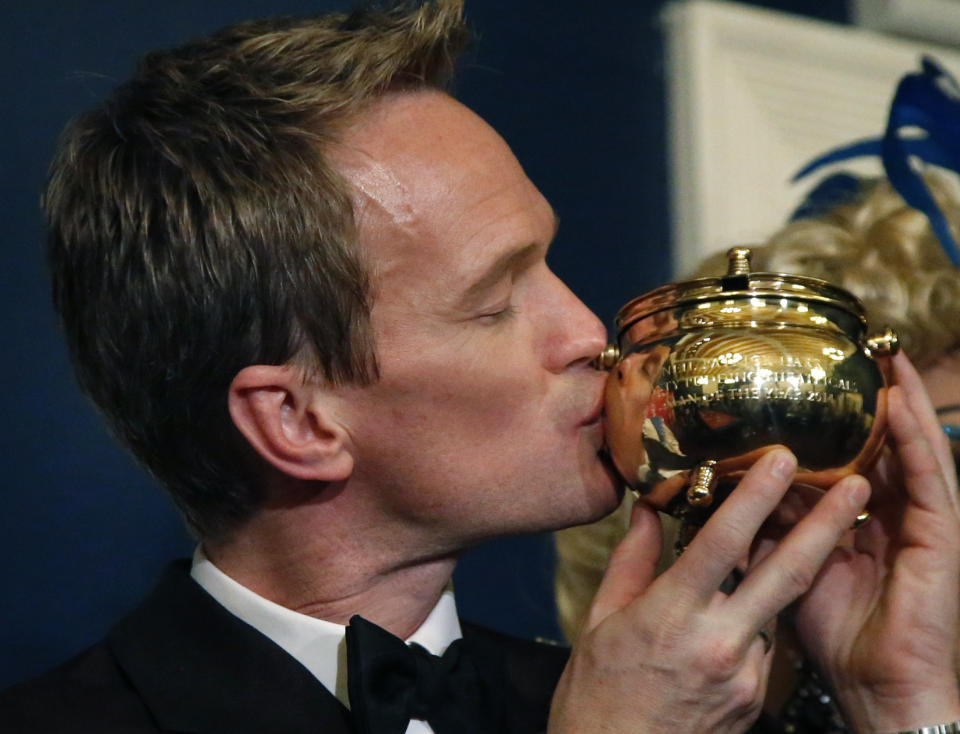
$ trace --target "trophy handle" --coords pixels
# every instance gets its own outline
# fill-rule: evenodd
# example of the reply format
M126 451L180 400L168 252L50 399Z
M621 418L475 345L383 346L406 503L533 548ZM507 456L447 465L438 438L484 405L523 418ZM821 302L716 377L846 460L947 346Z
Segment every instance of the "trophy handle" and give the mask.
M620 361L620 348L615 344L608 344L598 356L594 359L593 363L597 369L607 371L611 370Z
M865 341L865 347L869 356L876 357L889 357L894 355L900 351L900 341L896 332L891 327L886 326L882 332L867 338Z
M718 478L716 469L717 461L713 460L707 460L700 463L691 471L686 498L688 503L695 507L708 507L713 503L715 490Z

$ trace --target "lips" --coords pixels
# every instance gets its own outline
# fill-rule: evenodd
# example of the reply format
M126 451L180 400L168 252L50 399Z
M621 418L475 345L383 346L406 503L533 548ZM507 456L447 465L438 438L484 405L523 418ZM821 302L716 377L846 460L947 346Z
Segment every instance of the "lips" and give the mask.
M603 417L603 403L601 402L598 406L593 409L587 417L583 420L582 425L588 426L599 423Z
M601 385L598 390L596 398L586 417L580 422L583 426L592 425L601 421L604 416L605 401L604 396L604 385Z

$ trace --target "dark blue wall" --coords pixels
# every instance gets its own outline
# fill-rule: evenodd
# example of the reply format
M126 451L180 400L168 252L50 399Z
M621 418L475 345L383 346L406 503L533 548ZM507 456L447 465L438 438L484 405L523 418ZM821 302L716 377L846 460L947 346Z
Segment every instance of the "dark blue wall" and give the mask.
M85 2L12 0L0 7L0 42L6 62L0 69L2 162L0 304L6 357L0 363L6 417L0 435L4 465L0 515L0 685L39 672L95 640L146 591L168 559L190 553L191 543L166 498L108 437L94 411L76 390L49 304L38 199L57 134L70 116L93 104L129 72L136 57L148 48L170 45L244 17L314 12L348 3L299 0L234 0L230 2L98 0ZM656 19L660 1L623 0L587 4L570 0L468 0L468 14L480 37L461 70L458 95L500 130L560 215L563 224L551 258L555 269L607 322L625 300L669 278L660 38ZM524 635L557 635L550 589L551 548L547 537L502 541L475 551L464 560L456 576L461 611L468 617ZM822 4L802 0L775 4L795 11Z

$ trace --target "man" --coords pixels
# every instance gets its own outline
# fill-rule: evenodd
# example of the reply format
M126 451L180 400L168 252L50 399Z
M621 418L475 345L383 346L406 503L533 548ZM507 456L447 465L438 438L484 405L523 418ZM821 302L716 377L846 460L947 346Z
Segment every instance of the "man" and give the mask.
M716 590L749 551L760 526L786 492L796 466L789 452L774 451L756 465L672 569L652 582L660 536L654 513L638 508L572 656L458 623L448 581L460 552L495 536L553 529L596 519L617 505L622 489L603 457L602 375L591 364L605 342L602 325L549 270L544 260L557 220L499 135L438 88L464 35L458 1L442 0L418 9L241 25L167 53L148 55L135 78L69 130L55 162L47 197L55 296L82 383L132 450L172 493L201 542L192 566L175 565L145 604L116 626L107 640L48 676L8 691L0 701L0 728L12 731L448 732L743 731L756 719L768 670L771 619L810 588L797 615L856 727L885 731L960 719L952 654L960 592L960 515L914 372L898 362L892 424L906 481L905 539L876 523L886 553L843 556L833 548L868 499L868 483L857 477L838 483L778 545L759 544L741 586L727 597Z

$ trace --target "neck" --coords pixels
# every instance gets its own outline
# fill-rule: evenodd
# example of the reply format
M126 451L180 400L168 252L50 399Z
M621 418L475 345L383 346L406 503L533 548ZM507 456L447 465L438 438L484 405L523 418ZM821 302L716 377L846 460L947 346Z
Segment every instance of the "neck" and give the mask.
M438 601L453 572L457 557L450 553L410 552L417 545L406 542L402 532L358 523L355 519L331 517L334 508L322 503L275 509L265 508L228 539L218 542L204 541L205 554L219 569L239 583L263 597L298 612L340 624L347 624L354 614L359 614L404 640L418 629Z

